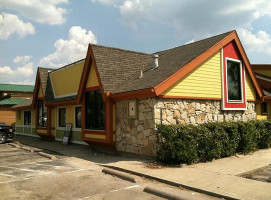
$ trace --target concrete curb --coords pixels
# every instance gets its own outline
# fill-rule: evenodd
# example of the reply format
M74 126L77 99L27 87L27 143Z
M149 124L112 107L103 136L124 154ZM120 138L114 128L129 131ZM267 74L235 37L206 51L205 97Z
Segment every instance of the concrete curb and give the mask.
M13 143L8 143L8 145L18 148L19 148L21 147L17 144Z
M228 200L240 200L240 198L237 198L231 197L217 193L206 190L201 189L190 186L167 180L141 173L125 169L113 166L108 165L104 165L102 164L101 166L109 168L123 172L133 174L137 176L144 177L155 180L159 182L174 186L179 187L180 187L193 191L209 195L214 197L227 199Z
M56 159L56 156L42 152L38 152L39 155L49 158L53 160Z
M21 149L31 152L34 152L33 149L32 149L28 147L21 147Z
M252 174L254 174L262 171L270 167L271 167L271 164L264 166L259 168L248 171L237 175L236 176L242 177L246 177Z
M120 178L131 182L136 183L135 178L131 176L124 173L122 173L118 171L110 169L108 169L104 168L102 171L103 173L112 175Z
M143 191L147 193L149 193L163 198L173 200L191 200L186 198L185 198L165 192L155 189L151 187L147 186L148 187L145 187Z

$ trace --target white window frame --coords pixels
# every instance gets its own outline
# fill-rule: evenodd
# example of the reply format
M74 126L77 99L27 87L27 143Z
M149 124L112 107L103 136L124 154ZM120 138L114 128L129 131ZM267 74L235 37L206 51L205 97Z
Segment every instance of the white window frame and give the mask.
M244 87L243 83L243 79L242 74L243 74L242 61L240 60L230 58L226 57L225 60L226 58L226 86L227 98L227 102L230 103L244 103L243 87ZM231 62L239 63L240 73L241 89L241 100L229 100L228 97L229 99L228 90L228 85L227 76L228 78L227 67L228 61L233 61ZM245 72L244 75L245 77Z

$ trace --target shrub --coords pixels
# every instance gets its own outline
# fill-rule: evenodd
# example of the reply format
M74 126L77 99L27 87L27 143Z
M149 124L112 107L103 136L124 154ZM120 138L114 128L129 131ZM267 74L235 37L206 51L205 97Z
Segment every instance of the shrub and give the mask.
M189 125L185 126L178 126L170 125L172 126L157 125L157 129L160 134L160 144L157 152L157 156L156 156L158 161L161 161L167 164L177 164L184 163L191 164L197 162L197 149L196 142L193 129L194 129L194 126Z
M237 151L238 152L242 153L247 154L256 150L257 148L257 134L259 130L256 130L254 121L250 121L246 122L237 122L238 124L238 131L240 135L240 140Z
M258 139L257 144L258 142L258 147L259 149L270 148L271 146L271 121L263 120L258 120L260 121L256 121L255 124L256 129L258 132Z
M233 155L238 152L246 154L256 150L259 148L267 148L271 147L271 121L264 121L233 122L220 122L208 123L196 126L192 125L157 125L157 131L159 135L158 147L156 156L157 160L166 164L181 164L183 163L190 164L198 162L204 162Z

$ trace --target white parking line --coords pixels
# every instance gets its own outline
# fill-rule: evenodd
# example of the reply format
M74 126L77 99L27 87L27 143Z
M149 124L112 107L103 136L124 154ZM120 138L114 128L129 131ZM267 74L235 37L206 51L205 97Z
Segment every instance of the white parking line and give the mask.
M66 173L72 173L82 171L87 171L95 168L89 168L87 169L79 169L71 171L63 172Z
M16 177L13 175L11 175L0 173L0 176L5 176L12 177Z
M7 166L6 168L15 169L24 171L33 172L37 170L24 169L23 168L9 167Z
M122 188L120 188L115 190L109 191L112 192L117 192L121 190L125 190L134 188L139 187L141 186L139 185L132 185L134 186L130 186Z

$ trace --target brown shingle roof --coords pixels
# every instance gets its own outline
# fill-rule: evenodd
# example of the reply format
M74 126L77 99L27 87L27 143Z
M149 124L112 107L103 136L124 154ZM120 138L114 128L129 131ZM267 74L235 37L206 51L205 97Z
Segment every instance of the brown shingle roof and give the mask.
M120 85L111 93L113 94L131 91L150 88L153 88L163 81L176 72L191 61L204 52L231 33L232 32L228 32L219 35L192 43L186 45L155 53L158 54L159 67L153 70L149 68L153 65L149 63L148 70L144 71L142 78L139 78L139 70L138 74L132 77L127 81L121 85Z
M105 92L108 91L112 91L120 85L132 77L137 73L139 73L141 69L144 70L150 66L152 62L152 55L150 54L141 53L132 51L115 48L101 46L91 44L92 48L97 67L100 78Z
M39 67L38 69L40 76L41 84L44 96L46 93L47 86L48 80L48 72L55 70L50 68L45 68Z
M29 107L30 108L32 104L32 98L30 99L28 99L23 102L12 107L12 109L16 109L14 110L21 108L25 108Z

